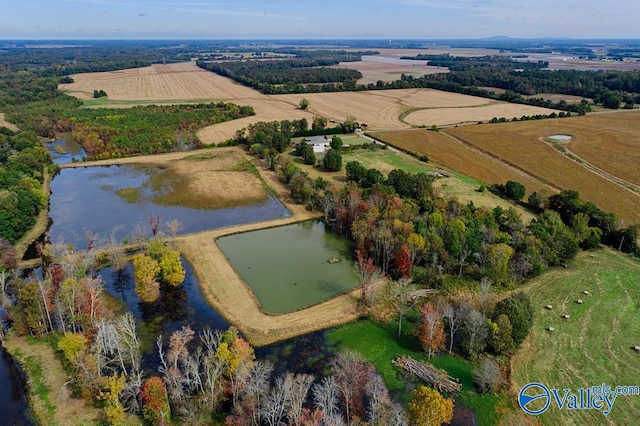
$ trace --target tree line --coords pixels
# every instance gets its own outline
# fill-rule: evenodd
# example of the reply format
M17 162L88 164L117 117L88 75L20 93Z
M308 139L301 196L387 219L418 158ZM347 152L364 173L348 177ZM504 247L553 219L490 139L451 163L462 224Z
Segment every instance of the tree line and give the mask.
M0 239L6 240L12 244L18 240L34 225L40 211L46 207L47 194L43 193L42 185L47 172L52 172L51 165L51 159L48 153L42 146L37 136L31 132L19 132L14 134L10 131L2 131L0 135Z

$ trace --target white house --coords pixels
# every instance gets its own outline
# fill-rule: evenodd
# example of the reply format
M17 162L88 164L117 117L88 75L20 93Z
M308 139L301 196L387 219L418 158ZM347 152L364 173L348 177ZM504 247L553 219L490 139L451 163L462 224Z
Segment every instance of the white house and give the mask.
M315 153L323 153L330 148L330 139L327 139L323 136L314 136L306 141L306 143L312 146Z

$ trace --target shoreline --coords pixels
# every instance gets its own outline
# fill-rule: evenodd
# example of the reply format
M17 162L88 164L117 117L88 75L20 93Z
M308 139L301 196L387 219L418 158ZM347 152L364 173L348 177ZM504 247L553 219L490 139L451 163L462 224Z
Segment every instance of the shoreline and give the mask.
M278 315L268 314L263 311L250 288L236 272L216 242L218 238L233 234L285 225L322 217L321 213L308 211L303 205L293 203L288 189L279 179L275 172L264 170L261 166L257 165L261 177L292 214L287 218L232 226L178 237L176 241L178 249L191 264L207 302L232 324L238 328L252 346L263 346L297 336L343 324L357 319L360 315L358 309L359 289L355 289L316 305L293 312Z
M359 318L360 314L358 309L359 289L355 289L316 305L293 312L276 315L266 313L262 310L251 289L236 272L216 243L217 238L238 233L286 225L322 217L321 213L307 210L304 205L296 204L290 194L290 190L280 179L274 171L266 170L259 160L246 156L247 160L255 165L265 189L276 197L291 213L291 217L237 225L185 235L177 236L175 240L178 250L182 253L192 266L206 301L226 319L240 330L253 346L263 346L300 335L343 324ZM236 147L229 147L115 159L70 163L59 166L63 168L85 167L137 163L149 163L174 161L208 153L222 153L240 150L245 155L244 151ZM44 211L44 227L48 216L48 211Z

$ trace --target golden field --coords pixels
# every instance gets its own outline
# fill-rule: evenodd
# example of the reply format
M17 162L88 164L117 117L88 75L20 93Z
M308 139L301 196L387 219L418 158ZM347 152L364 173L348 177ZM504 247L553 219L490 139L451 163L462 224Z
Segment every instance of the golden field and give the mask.
M613 174L624 172L625 177L632 175L637 167L637 146L635 125L633 121L639 118L638 112L620 112L581 117L458 127L446 129L446 133L464 142L557 188L578 190L583 200L592 201L606 211L612 211L621 218L634 222L640 220L640 194L608 177L606 174L571 159L549 143L545 142L543 138L557 134L566 134L572 136L574 140L569 144L572 150L583 146L583 154L600 164ZM617 153L610 154L606 148L609 143L619 149ZM611 142L605 142L614 134L619 135ZM599 151L601 159L597 160L595 156ZM607 121L612 121L607 126L603 123Z
M540 190L544 188L551 192L551 189L538 180L513 167L508 165L441 132L434 132L423 129L412 129L407 130L372 133L374 137L404 150L415 152L419 155L426 155L430 160L487 184L504 183L509 180L519 181L525 185L528 193Z
M115 106L124 107L136 104L227 101L242 105L251 105L256 112L255 116L211 126L200 131L199 136L204 143L217 143L233 137L237 130L259 121L305 118L311 121L315 114L341 122L351 115L371 129L397 129L410 128L410 124L401 121L400 116L407 111L418 109L443 110L443 122L465 121L465 116L475 108L489 104L493 108L506 108L511 116L519 116L532 113L531 107L488 101L482 98L428 89L410 89L358 92L348 92L284 95L264 95L250 88L238 84L229 79L201 69L192 62L166 65L155 65L143 68L109 72L92 73L73 75L74 83L60 85L61 90L85 100L92 99L93 90L104 90L108 95L108 100L96 102L96 106ZM303 111L297 108L302 97L308 99L310 104L308 110ZM433 121L421 122L417 117L414 124L432 125ZM487 120L496 115L487 113ZM545 113L540 108L538 113Z

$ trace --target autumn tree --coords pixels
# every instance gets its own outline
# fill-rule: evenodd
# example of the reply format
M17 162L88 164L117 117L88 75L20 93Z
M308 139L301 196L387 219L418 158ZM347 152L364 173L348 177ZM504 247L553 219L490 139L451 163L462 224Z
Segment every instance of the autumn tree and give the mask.
M490 244L486 246L486 253L487 265L485 269L488 277L498 286L503 286L508 283L509 273L509 262L513 256L514 252L513 248L506 244L502 243Z
M57 345L57 349L62 352L64 357L71 365L75 365L84 352L87 346L88 340L83 334L66 332L60 339Z
M106 377L104 389L99 395L99 399L105 401L104 406L104 410L107 420L110 425L117 426L123 425L125 421L125 411L123 406L120 401L119 396L124 389L126 379L124 375L112 375Z
M437 390L429 388L425 386L420 386L413 391L413 399L408 403L409 418L412 425L427 426L439 426L444 423L449 423L453 417L453 400L443 397Z
M349 422L355 418L364 419L365 415L365 403L363 399L369 378L374 371L374 367L369 363L358 353L351 351L342 351L331 361L332 370L336 385L338 389L344 413Z
M170 424L170 409L167 395L167 391L164 383L160 377L154 376L144 381L140 395L143 406L143 418L154 425L166 425Z
M383 274L374 263L372 259L368 257L359 250L357 253L357 258L354 266L355 272L360 282L361 296L361 301L365 306L369 306L372 299L371 288L375 281Z
M159 268L157 273L159 280L174 287L182 284L186 274L179 252L165 245L163 240L159 238L155 238L148 246L147 253L151 258L157 262Z
M138 254L133 258L133 262L135 273L135 291L142 301L147 303L151 303L157 300L160 294L159 284L156 280L156 276L160 269L159 265L154 259L147 255L143 254Z
M312 125L312 129L315 130L322 130L326 128L327 124L327 120L325 117L319 116L314 116L313 118Z
M425 303L420 309L421 323L418 329L418 336L422 346L429 358L437 351L443 349L445 342L445 333L441 315L440 314L431 303Z

